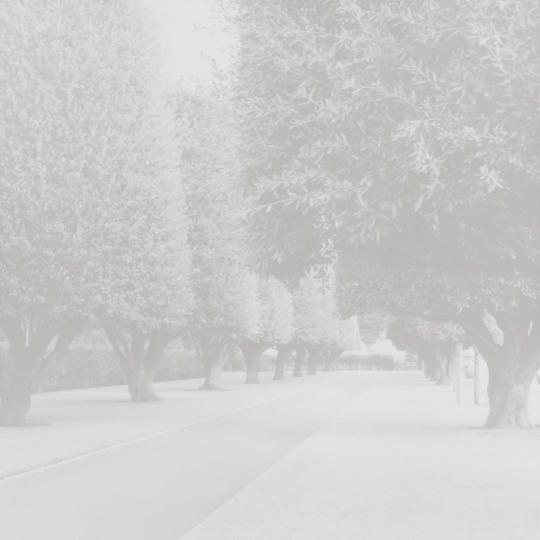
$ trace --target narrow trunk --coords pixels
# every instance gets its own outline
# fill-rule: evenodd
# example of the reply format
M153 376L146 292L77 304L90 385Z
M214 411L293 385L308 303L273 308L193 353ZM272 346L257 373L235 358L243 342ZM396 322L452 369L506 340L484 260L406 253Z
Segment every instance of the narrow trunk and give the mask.
M115 352L126 378L131 401L140 402L156 401L160 400L153 388L153 380L162 358L163 350L167 342L165 334L157 330L148 334L134 324L127 335L124 329L117 329L105 324L104 328L109 341Z
M145 337L143 333L139 328L133 327L131 330L131 357L125 368L128 384L128 388L132 401L137 402L143 401L142 398L142 388L144 377Z
M284 366L285 360L282 355L278 352L278 354L275 361L275 370L273 380L283 380L285 379L284 370Z
M308 370L308 375L312 375L316 374L317 363L320 350L318 348L313 347L309 349Z
M425 353L422 351L418 351L417 354L420 362L423 367L423 371L424 375L428 378L431 378L431 365L428 358L425 357Z
M30 408L33 377L32 376L32 365L36 360L30 357L30 352L26 346L23 351L15 351L13 346L10 343L10 353L13 363L13 370L7 384L3 385L2 390L2 398L0 402L0 426L25 426L27 414Z
M201 340L201 352L205 375L205 380L199 390L206 390L210 391L222 389L221 382L221 375L222 369L228 358L234 346L225 336L215 335Z
M436 360L435 355L431 349L423 348L418 354L422 356L424 360L426 368L426 374L428 378L432 381L439 381L441 375L439 365Z
M296 350L296 356L293 374L292 377L303 377L303 372L302 374L304 359L308 348L304 345L297 345Z
M431 381L438 382L440 379L440 374L438 366L435 362L433 358L430 363L429 377Z
M220 365L213 363L208 364L205 361L204 368L205 379L202 385L199 389L211 391L216 390L222 390L221 381L221 369L225 361Z
M167 342L165 336L155 331L150 337L144 360L144 369L140 381L140 391L139 389L140 401L146 402L159 400L158 396L155 392L153 386L153 382L155 375L163 357L163 351Z
M243 355L246 362L246 384L259 384L258 369L259 360L264 348L262 345L252 342L242 342L240 346Z
M56 357L65 353L71 342L82 328L80 321L75 321L54 329L40 321L29 321L13 318L2 318L0 322L9 342L10 352L13 368L9 378L2 384L2 398L0 402L0 426L25 426L27 414L30 408L32 388L35 375L39 372L42 365L47 365ZM56 336L57 340L50 354L46 355L47 349Z
M284 380L285 378L284 369L285 363L289 358L293 347L289 344L284 345L278 345L277 348L278 353L276 359L275 363L276 367L273 380Z
M445 366L444 361L439 350L435 348L433 350L433 355L436 363L438 367L439 377L437 384L440 385L447 385L448 383L447 379Z
M336 368L335 363L336 360L343 351L335 349L331 347L323 351L323 361L324 359L323 370L326 371L331 371Z
M140 388L139 393L141 403L142 402L159 401L160 399L156 393L153 386L153 382L156 371L158 366L156 364L155 368L149 369L151 370L146 369L143 371L140 380Z

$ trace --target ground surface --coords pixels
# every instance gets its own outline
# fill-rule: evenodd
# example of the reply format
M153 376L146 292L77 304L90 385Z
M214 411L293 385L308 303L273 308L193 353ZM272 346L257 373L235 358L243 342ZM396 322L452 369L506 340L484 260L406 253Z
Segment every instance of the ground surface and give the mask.
M241 373L225 373L226 392L198 393L199 380L158 384L161 403L129 404L124 388L107 388L36 395L29 419L37 427L0 430L0 537L4 540L168 539L205 540L311 540L326 539L399 540L488 540L536 540L539 536L539 438L537 432L481 430L488 407L472 405L472 381L464 381L462 405L457 405L451 388L432 386L417 372L340 371L273 383L265 373L260 386L243 386ZM532 412L535 422L540 425L539 387L533 386Z

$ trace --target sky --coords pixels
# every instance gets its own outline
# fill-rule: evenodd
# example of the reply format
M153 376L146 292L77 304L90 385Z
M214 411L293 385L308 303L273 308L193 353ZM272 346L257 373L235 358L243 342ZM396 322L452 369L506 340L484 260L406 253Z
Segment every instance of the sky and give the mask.
M224 52L230 44L228 37L220 28L215 17L211 16L210 5L211 0L144 0L154 15L159 29L164 55L164 65L166 76L170 82L176 81L180 77L187 81L199 80L204 83L208 83L211 78L211 62L209 58L214 59L220 67L226 67L228 54Z

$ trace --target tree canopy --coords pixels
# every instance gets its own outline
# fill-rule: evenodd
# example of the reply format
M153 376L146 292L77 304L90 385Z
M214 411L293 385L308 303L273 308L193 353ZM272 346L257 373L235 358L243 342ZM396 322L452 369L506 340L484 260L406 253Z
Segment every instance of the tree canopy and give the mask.
M210 98L200 98L181 91L176 102L177 129L182 150L182 172L185 191L188 222L188 241L192 256L192 268L190 277L194 299L189 321L189 333L205 366L207 379L204 388L211 389L219 387L219 372L235 344L235 335L255 336L259 330L260 310L257 301L257 280L250 274L238 209L241 204L241 191L234 181L237 168L235 158L237 150L235 126L226 110Z
M320 0L316 2L261 1L256 6L236 0L234 18L241 46L238 56L236 97L249 137L246 176L260 209L252 220L257 239L263 241L266 259L284 263L303 255L304 266L318 261L316 252L336 235L347 245L356 246L398 230L411 212L435 229L442 219L463 220L469 230L473 225L466 220L476 218L476 226L494 215L530 229L539 222L534 203L538 179L538 148L537 109L539 72L538 49L538 5L531 0L458 2L443 6L438 2ZM513 210L523 208L519 216Z
M395 303L389 291L397 292L404 305L412 300L418 316L435 316L459 321L483 351L491 370L491 425L530 425L524 406L533 373L538 369L539 217L538 103L540 88L539 33L540 9L534 0L458 2L448 5L437 2L387 0L382 2L342 0L299 1L263 0L255 4L234 0L230 19L237 31L240 44L234 90L236 109L244 120L247 154L243 175L254 205L250 220L253 242L258 245L259 264L275 274L298 275L312 267L339 258L341 267L351 266L352 287L370 293L375 304ZM493 342L482 318L485 311L492 313L506 338L503 348ZM371 279L363 283L356 269L367 266Z
M188 292L180 283L186 275L186 263L177 253L183 238L176 203L181 203L182 194L175 185L174 154L166 124L166 113L159 101L157 50L140 4L119 0L82 4L69 0L25 2L7 0L0 9L3 30L0 37L0 99L2 114L0 133L0 173L2 210L0 228L0 322L9 340L14 369L10 388L2 394L2 423L22 422L29 403L30 380L55 337L57 347L66 346L82 327L82 322L101 312L155 328L163 319L162 307L173 297L163 291L165 273L182 293Z

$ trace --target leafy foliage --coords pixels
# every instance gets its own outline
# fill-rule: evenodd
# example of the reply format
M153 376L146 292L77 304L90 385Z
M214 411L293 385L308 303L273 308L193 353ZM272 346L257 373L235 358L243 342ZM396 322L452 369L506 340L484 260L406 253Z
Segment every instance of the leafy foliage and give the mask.
M359 350L361 347L361 341L362 339L360 334L358 320L356 316L354 316L346 319L338 321L339 328L339 332L336 346L341 349L348 350Z
M364 314L356 319L359 321L357 323L362 342L369 348L378 341L385 336L389 320L389 316L384 312L379 310Z
M261 306L260 325L260 329L256 340L262 343L271 346L286 344L291 341L294 330L294 309L292 295L284 284L272 277L268 278L261 277L259 280L259 299Z
M320 281L314 275L309 275L302 279L293 294L294 309L294 340L300 344L311 345L329 345L338 341L339 337L339 324L335 304L333 283L329 288L325 289Z
M458 325L446 322L436 322L430 321L416 317L405 317L401 318L394 318L389 325L388 329L387 336L397 348L411 352L418 352L429 347L441 348L441 347L463 339L463 331Z
M195 296L189 322L189 334L207 370L206 388L211 389L219 387L219 372L231 350L237 337L254 338L260 334L261 307L258 300L258 278L249 272L242 231L238 217L241 195L234 181L236 142L234 125L225 110L209 99L197 97L180 92L177 99L177 127L182 148L182 171L185 190L188 220L188 241L192 255L191 285Z
M0 173L2 214L0 220L0 321L9 339L14 365L12 388L2 402L2 422L20 422L30 398L23 408L15 405L28 390L30 378L43 360L48 346L58 337L53 352L68 345L87 320L97 314L108 324L113 318L121 327L129 323L145 331L182 323L189 302L188 267L182 209L183 195L178 181L170 119L160 95L158 53L140 4L121 0L83 4L68 0L25 2L9 0L0 7L3 32L0 37L0 101L2 113L0 132ZM9 420L9 402L21 413Z
M537 260L538 252L530 235L539 228L535 203L538 186L538 148L537 109L540 75L537 34L540 17L537 3L530 0L511 2L484 0L472 3L465 0L442 6L440 2L321 0L316 2L265 0L256 4L235 0L233 20L241 45L237 65L236 103L248 133L249 158L246 164L246 178L258 207L252 221L256 241L263 243L260 262L272 268L279 262L287 272L298 272L325 259L337 245L360 246L363 242L376 241L402 229L411 219L436 229L443 221L464 229L475 247L489 236L482 258L502 256L509 267L532 266L523 252L532 249ZM504 257L504 250L522 255Z
M2 188L2 220L0 282L3 314L64 314L78 312L88 315L98 304L122 317L141 320L142 314L162 307L175 288L187 293L181 278L187 274L182 237L181 210L182 194L178 191L171 136L164 108L159 101L157 51L142 18L141 8L119 0L88 5L61 1L27 3L9 0L0 8L3 21L1 90L2 114L0 169Z
M232 0L231 23L237 28L240 45L237 62L236 107L244 120L248 150L244 176L255 205L251 222L260 265L276 273L298 275L339 255L341 267L362 268L365 282L352 270L345 270L358 294L344 303L355 304L349 313L368 313L366 303L398 312L425 317L458 320L492 358L490 376L492 412L489 425L531 425L526 410L528 388L538 364L539 232L539 148L538 109L540 86L540 8L535 0L459 0L450 4L419 0L329 0L307 1L263 0L255 5L243 0ZM482 317L487 310L506 328L504 348L496 345Z

